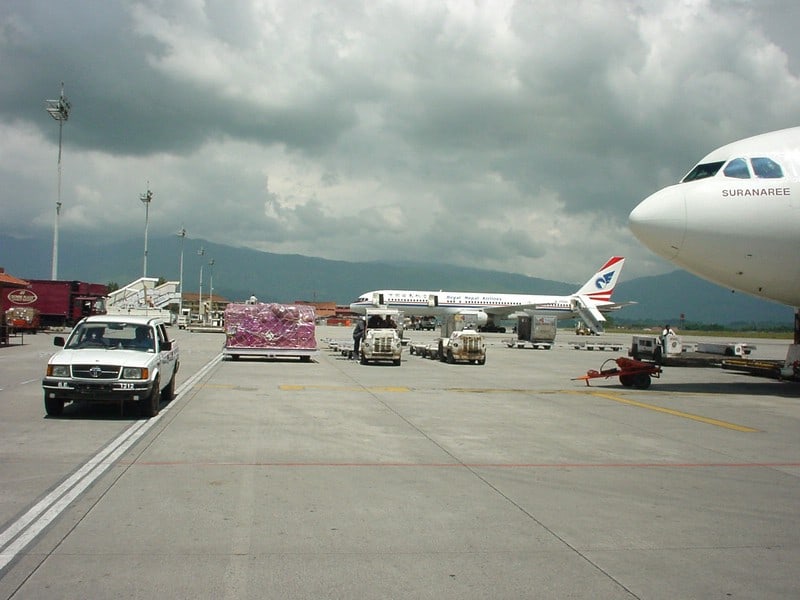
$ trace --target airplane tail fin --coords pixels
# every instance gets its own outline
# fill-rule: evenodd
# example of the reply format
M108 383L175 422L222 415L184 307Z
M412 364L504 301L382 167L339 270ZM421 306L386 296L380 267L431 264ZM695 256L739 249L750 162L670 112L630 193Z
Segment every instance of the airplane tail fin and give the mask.
M578 296L583 296L589 299L601 302L610 302L612 294L621 274L625 259L624 257L613 256L574 294Z

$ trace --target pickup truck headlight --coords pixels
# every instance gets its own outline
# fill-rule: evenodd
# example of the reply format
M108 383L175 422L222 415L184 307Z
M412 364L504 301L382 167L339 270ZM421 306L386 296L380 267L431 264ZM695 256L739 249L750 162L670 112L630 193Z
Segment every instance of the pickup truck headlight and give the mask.
M124 367L122 371L122 379L134 379L139 380L144 379L144 380L148 379L149 373L148 368L135 367Z
M70 369L69 365L58 365L55 364L47 366L47 376L54 377L70 377Z

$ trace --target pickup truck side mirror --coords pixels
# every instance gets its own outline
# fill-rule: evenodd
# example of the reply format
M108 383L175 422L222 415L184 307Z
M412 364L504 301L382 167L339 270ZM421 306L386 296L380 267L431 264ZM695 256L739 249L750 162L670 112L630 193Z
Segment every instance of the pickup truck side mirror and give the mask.
M164 340L161 344L161 350L163 351L167 351L172 350L173 342L172 340Z
M54 345L60 347L64 347L65 343L65 338L61 336L55 336L53 340Z

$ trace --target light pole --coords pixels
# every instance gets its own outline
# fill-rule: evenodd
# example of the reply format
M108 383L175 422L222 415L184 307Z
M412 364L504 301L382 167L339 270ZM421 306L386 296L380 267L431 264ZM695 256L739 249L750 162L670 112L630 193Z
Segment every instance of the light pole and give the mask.
M203 273L203 269L204 265L201 258L200 275L199 289L198 310L198 316L201 323L203 322L202 313L202 295ZM197 252L198 255L202 257L205 253L204 249L201 245L201 247Z
M62 169L61 164L63 123L68 120L71 105L64 95L64 85L62 81L61 86L61 93L59 99L55 100L46 100L46 106L45 108L49 115L59 123L58 175L57 194L52 255L52 262L51 279L56 281L58 273L58 237L60 212L62 204L61 199L61 179Z
M149 207L153 197L153 193L149 190L149 181L147 192L139 197L141 201L145 204L146 212L145 226L144 243L143 274L142 284L144 293L144 303L145 307L148 307L147 284L146 280L147 274L148 234L149 212Z
M148 183L148 188L145 194L140 195L139 200L145 204L146 212L144 242L143 274L143 277L147 278L147 268L148 246L148 235L149 213L149 207L153 197L153 193L150 191Z
M179 276L179 306L178 317L180 318L183 314L182 310L183 298L183 272L184 250L184 243L187 232L185 228L182 225L177 234L181 239L180 265Z
M208 263L210 267L210 282L209 287L210 291L209 298L210 311L211 311L213 317L213 267L216 260L212 259Z

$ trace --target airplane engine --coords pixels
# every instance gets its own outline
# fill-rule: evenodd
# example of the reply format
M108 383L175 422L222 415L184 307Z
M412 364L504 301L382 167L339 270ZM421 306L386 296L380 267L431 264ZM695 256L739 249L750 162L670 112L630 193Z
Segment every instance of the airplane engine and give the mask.
M458 314L463 316L465 319L471 323L473 323L478 327L486 325L489 320L488 314L486 312L478 310L473 311L462 311Z

